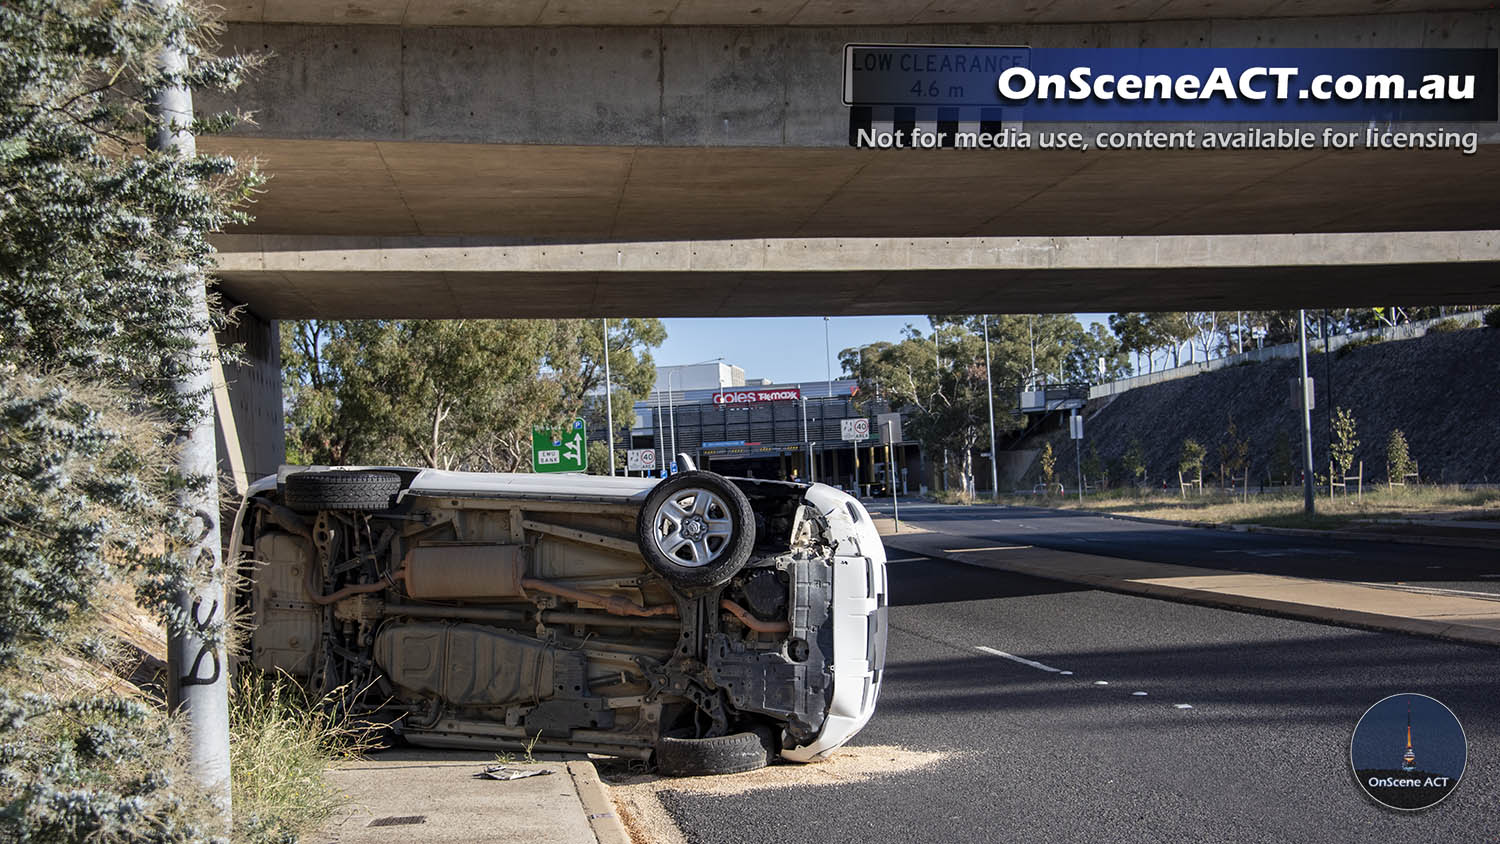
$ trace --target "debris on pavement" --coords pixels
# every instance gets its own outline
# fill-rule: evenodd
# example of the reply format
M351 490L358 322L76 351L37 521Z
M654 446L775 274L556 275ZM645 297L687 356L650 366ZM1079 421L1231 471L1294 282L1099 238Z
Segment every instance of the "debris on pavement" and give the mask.
M520 768L498 764L486 766L483 771L475 774L475 778L485 778L504 781L515 780L528 777L552 774L551 770L543 768Z

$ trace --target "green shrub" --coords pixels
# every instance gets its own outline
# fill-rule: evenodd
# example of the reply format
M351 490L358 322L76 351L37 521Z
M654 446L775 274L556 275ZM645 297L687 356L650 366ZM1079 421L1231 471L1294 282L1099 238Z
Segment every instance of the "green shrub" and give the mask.
M1415 465L1410 454L1408 444L1403 432L1399 429L1395 429L1390 432L1387 444L1386 451L1388 474L1388 483L1404 483L1407 475L1415 471Z
M1183 441L1179 462L1179 470L1184 477L1195 476L1202 468L1206 453L1206 449L1194 439L1188 438Z
M1484 326L1491 328L1500 328L1500 305L1489 309L1485 312L1484 319Z
M1437 321L1428 326L1426 330L1427 333L1448 333L1460 331L1469 327L1468 325L1454 318L1449 317Z
M1354 462L1354 455L1360 443L1357 437L1357 424L1350 410L1340 407L1335 409L1333 424L1334 432L1334 440L1331 447L1331 457L1336 478L1341 479L1347 475Z
M1139 439L1132 439L1121 459L1122 465L1127 477L1137 484L1144 480L1147 470L1145 450Z

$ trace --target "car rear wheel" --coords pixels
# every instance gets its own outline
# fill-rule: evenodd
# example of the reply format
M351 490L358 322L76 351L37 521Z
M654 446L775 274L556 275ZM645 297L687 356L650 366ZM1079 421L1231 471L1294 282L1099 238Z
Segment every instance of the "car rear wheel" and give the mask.
M699 776L741 773L767 767L774 752L773 732L767 728L757 728L756 730L709 738L682 738L663 736L658 743L656 757L658 773L668 776Z
M401 476L390 472L362 472L328 471L324 472L301 472L288 476L285 483L285 504L292 510L302 512L315 512L323 510L378 511L389 509L401 486Z
M652 569L676 587L711 587L727 582L749 559L754 543L754 515L749 500L739 488L722 476L708 471L689 471L672 476L655 487L648 496L637 519L637 537L645 560Z

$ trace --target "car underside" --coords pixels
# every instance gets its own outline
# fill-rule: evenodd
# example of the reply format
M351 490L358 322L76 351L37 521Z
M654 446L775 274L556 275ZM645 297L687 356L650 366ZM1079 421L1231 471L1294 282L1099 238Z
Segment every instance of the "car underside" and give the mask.
M844 741L868 719L878 688L885 641L883 552L861 547L852 524L869 515L840 492L817 485L734 479L694 470L660 483L610 478L566 483L555 489L525 477L398 469L293 471L246 497L233 538L250 575L240 597L249 606L253 627L249 658L259 668L291 674L320 696L341 688L351 714L386 725L407 742L426 745L592 752L655 761L667 773L722 773L758 767L778 751L792 760L816 758ZM865 687L835 696L836 674Z

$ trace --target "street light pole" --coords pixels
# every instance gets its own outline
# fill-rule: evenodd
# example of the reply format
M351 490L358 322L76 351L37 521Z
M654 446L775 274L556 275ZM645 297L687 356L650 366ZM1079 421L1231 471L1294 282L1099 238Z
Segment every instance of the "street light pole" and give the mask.
M664 433L664 424L662 418L662 410L661 391L659 385L655 391L656 405L655 421L656 423L656 434L654 438L654 444L662 453L663 459L657 461L657 468L659 471L665 469L667 465L665 458L665 449L661 447Z
M990 434L990 456L992 479L992 498L998 501L998 483L997 442L995 427L993 388L991 374L991 359L988 332L988 315L984 314L983 319L985 358L985 365L987 392Z
M202 525L193 546L183 551L196 563L202 578L174 596L175 608L187 622L181 630L169 631L167 647L167 693L169 709L180 716L187 731L189 772L197 788L209 796L224 832L232 826L231 805L228 700L228 660L215 631L227 620L225 587L221 551L220 508L216 493L217 459L211 376L207 364L213 348L204 277L197 267L181 267L193 313L187 339L191 340L190 364L174 384L177 395L193 407L194 419L178 435L177 469L184 478L208 480L200 489L182 489L175 503ZM161 124L147 140L148 146L189 161L196 155L192 93L180 79L188 70L188 62L178 42L167 40L156 59L159 70L174 82L159 89L151 110ZM157 11L168 17L179 12L179 0L152 0Z
M888 419L886 423L887 430L886 434L888 473L890 481L893 509L894 532L900 533L899 512L899 506L897 498L897 472L894 460L894 420Z
M811 444L808 437L807 410L807 399L799 383L798 387L801 409L802 432L804 448L804 463L807 473L807 480L812 483L812 473Z
M612 407L612 390L609 348L608 319L602 318L605 377L607 442L609 456L610 476L616 476L616 459L614 441L614 433Z
M1299 354L1300 372L1299 393L1303 446L1304 486L1304 510L1308 515L1315 512L1313 477L1313 460L1310 412L1307 384L1308 378L1306 321L1305 310L1299 310Z
M830 318L825 315L825 352L826 386L827 396L831 397L833 394L833 387L831 373L831 343L829 331Z
M671 447L672 450L668 460L669 469L672 462L676 460L677 453L675 435L675 414L674 397L672 387L672 377L677 374L677 370L670 370L668 381L668 411L670 427Z

